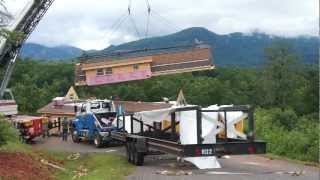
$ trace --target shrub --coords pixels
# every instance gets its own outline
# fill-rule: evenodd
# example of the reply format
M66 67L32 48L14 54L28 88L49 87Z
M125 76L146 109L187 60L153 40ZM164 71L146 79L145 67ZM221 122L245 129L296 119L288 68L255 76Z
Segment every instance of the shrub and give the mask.
M319 127L315 120L311 119L312 116L303 116L299 117L291 110L286 110L282 111L279 109L272 109L268 110L262 109L258 109L255 114L256 126L256 131L257 137L266 141L267 143L267 152L278 155L300 160L317 162L319 159Z
M2 117L0 117L0 146L8 143L9 142L17 142L19 138L17 130L7 121Z

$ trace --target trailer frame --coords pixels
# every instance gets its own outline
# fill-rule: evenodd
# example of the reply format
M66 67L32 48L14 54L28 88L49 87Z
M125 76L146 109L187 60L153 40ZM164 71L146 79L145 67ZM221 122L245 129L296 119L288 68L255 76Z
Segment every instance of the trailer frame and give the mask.
M223 107L216 110L202 110L200 106L191 106L178 108L171 112L171 125L165 129L161 129L161 123L154 123L154 126L149 125L138 119L134 118L133 114L120 115L123 117L122 122L122 126L120 126L120 116L117 117L116 124L118 131L110 132L111 138L115 140L123 142L125 144L127 157L128 161L138 166L144 165L144 156L158 154L156 152L171 154L181 158L186 157L218 156L229 155L254 154L266 154L266 142L255 140L254 120L253 118L254 108L248 105L236 105L238 106ZM224 112L224 130L225 138L216 140L218 142L211 144L203 144L203 139L201 136L202 119L201 114L203 112ZM176 120L175 113L183 111L197 111L197 144L188 144L184 145L179 143L178 138L179 137L176 132L176 126L180 123ZM240 111L248 113L248 131L246 140L227 138L227 112L232 112L234 111ZM130 133L125 131L125 116L130 115ZM135 122L140 124L140 132L136 133L133 132L133 123ZM145 125L148 130L144 131Z

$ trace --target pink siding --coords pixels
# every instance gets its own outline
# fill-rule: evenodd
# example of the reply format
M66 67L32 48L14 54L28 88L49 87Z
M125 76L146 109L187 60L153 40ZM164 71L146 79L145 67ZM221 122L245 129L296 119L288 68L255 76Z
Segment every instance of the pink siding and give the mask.
M142 71L138 71L127 73L116 74L110 75L97 76L91 77L87 77L87 85L90 86L99 85L116 83L135 80L147 79L151 77L151 70L144 70Z

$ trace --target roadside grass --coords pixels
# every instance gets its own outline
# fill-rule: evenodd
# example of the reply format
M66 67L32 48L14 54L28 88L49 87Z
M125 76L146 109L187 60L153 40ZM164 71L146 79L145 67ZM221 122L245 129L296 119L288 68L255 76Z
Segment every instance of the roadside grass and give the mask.
M297 164L302 164L308 166L312 166L320 168L320 162L315 162L305 161L297 160L289 158L282 156L276 155L269 153L268 153L264 155L263 156L269 159L273 159L282 160L290 162Z
M134 166L127 162L126 158L119 155L114 154L100 153L90 153L80 154L79 159L72 160L68 157L74 153L61 152L49 151L38 150L34 150L31 145L21 143L17 142L8 142L8 143L0 147L0 152L25 153L35 158L41 164L41 159L58 166L67 169L64 171L48 166L47 167L51 170L53 179L64 180L77 179L81 180L85 179L96 180L104 179L109 180L122 180L132 172L134 171Z
M7 142L7 144L0 146L0 152L19 152L28 153L32 153L32 151L33 151L31 146L27 144L25 144L18 142Z
M125 158L118 155L112 154L91 153L89 154L81 154L79 158L75 160L68 160L66 154L63 156L60 155L60 158L64 158L63 163L64 161L64 167L68 171L56 171L55 176L58 179L83 179L98 180L102 179L119 180L124 179L124 177L130 174L134 170L134 166L128 163Z

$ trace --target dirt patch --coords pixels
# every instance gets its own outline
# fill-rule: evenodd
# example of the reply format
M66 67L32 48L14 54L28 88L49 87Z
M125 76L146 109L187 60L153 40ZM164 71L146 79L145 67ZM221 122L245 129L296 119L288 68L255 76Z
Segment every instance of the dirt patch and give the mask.
M18 153L0 152L0 178L1 180L10 179L14 179L21 180L19 179L28 180L48 180L52 179L50 175L50 172L48 168L33 157L30 155L22 153Z

